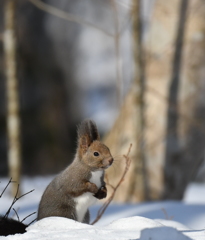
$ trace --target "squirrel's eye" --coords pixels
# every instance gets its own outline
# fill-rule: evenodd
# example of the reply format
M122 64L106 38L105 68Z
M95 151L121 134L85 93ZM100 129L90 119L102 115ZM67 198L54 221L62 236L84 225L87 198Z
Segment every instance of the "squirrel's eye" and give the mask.
M99 153L98 152L94 152L94 156L99 156Z

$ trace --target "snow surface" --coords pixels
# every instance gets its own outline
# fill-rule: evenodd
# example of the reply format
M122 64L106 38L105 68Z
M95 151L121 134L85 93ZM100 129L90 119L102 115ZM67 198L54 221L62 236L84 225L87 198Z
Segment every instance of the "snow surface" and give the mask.
M198 240L205 239L205 230L194 231L188 230L185 226L185 230L181 229L181 225L179 225L179 231L174 227L178 227L178 223L173 222L173 227L166 227L166 221L163 222L163 225L160 221L152 220L147 218L135 216L136 217L123 218L119 219L108 225L103 227L89 225L77 222L69 219L57 217L52 217L40 220L34 224L27 228L27 232L24 234L17 234L13 236L1 237L0 238L1 239L21 240L34 239L44 240L49 239L89 239L93 240L114 239L131 239L150 240L148 239L157 240L183 240L194 239ZM170 226L172 221L168 221Z
M111 204L100 221L93 226L81 223L65 218L54 217L43 219L29 226L25 234L17 234L12 236L0 237L0 239L25 240L38 239L42 240L53 239L102 239L118 239L161 240L183 240L188 239L201 240L205 240L205 184L191 184L187 189L183 202L172 201L154 202L135 204ZM20 199L14 206L18 213L21 220L29 214L37 210L38 205L41 196L45 188L53 177L39 178L24 178L21 185L22 189L22 194L35 188L35 191ZM10 205L12 200L9 196L9 190L8 188L0 200L0 213L3 215ZM91 206L91 221L94 220L100 205ZM0 188L0 193L8 181L8 179L1 179ZM31 221L37 216L33 216L25 220L25 224ZM15 215L11 212L11 217Z

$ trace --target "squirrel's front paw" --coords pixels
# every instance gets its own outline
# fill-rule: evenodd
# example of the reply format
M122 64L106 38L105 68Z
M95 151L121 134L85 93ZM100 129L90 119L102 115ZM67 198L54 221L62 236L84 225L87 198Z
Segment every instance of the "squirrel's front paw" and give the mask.
M107 194L107 189L104 185L103 188L102 186L94 196L95 197L98 199L101 199L106 198Z
M98 188L94 183L88 182L87 183L88 191L95 194L98 192Z

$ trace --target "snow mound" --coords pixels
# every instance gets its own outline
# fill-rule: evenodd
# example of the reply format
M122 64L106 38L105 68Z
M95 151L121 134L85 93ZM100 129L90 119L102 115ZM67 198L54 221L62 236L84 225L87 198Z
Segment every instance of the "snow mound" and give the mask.
M146 218L137 216L133 216L135 217L123 218L120 219L115 221L107 226L106 228L117 229L133 231L133 230L137 231L136 230L140 231L144 229L146 225L149 228L159 227L163 226L163 225L151 219Z
M86 229L92 228L92 225L84 224L67 218L59 217L48 217L50 218L45 218L36 222L36 223L28 227L26 230L30 232L35 231L44 231L45 229L51 231L68 230L83 229L87 228Z
M24 234L18 234L11 236L4 237L0 237L0 240L6 239L17 240L31 240L35 239L42 240L61 240L70 239L97 240L95 239L102 240L104 239L109 240L127 240L131 239L140 240L189 240L191 239L196 240L200 240L205 239L205 234L204 230L197 231L191 230L176 230L179 229L187 229L186 227L179 223L173 221L157 220L153 220L143 217L134 216L136 217L123 218L115 221L104 227L94 226L77 222L76 221L60 217L52 217L43 219L37 222L31 226L27 228L27 232ZM170 227L163 226L167 224Z
M146 229L142 230L142 231L141 235L140 240L175 240L188 240L192 239L184 235L175 229L171 227L157 227L159 228Z
M178 230L190 230L190 228L189 228L183 224L172 220L159 219L155 219L156 222L160 223L165 226L176 228Z

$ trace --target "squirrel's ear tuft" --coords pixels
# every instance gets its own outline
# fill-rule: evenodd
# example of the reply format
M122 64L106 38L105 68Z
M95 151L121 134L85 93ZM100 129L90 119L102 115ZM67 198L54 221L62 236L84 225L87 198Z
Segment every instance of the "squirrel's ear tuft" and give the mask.
M93 141L90 133L89 122L90 121L86 120L84 121L79 125L78 130L78 150L80 154L81 155L85 154L88 148L91 144Z
M81 156L86 153L86 152L88 148L91 144L92 142L96 140L100 140L100 135L99 135L97 127L94 121L88 119L83 121L78 128L78 150Z
M100 135L99 135L97 127L94 121L90 120L89 119L89 123L90 133L93 141L98 140L100 140Z

